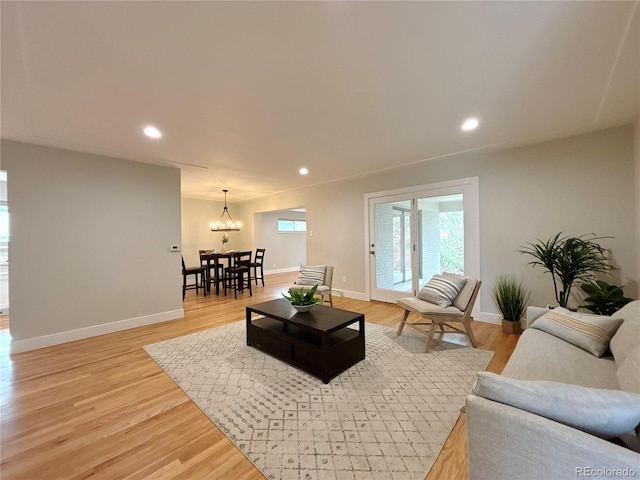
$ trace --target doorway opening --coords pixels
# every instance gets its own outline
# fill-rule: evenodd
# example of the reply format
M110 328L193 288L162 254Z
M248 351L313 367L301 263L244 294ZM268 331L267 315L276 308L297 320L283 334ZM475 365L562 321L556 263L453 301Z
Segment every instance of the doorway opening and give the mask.
M416 295L419 288L435 274L445 272L475 276L479 276L479 213L478 180L473 178L371 194L366 195L368 211L368 287L371 299L389 302L394 302L399 298Z

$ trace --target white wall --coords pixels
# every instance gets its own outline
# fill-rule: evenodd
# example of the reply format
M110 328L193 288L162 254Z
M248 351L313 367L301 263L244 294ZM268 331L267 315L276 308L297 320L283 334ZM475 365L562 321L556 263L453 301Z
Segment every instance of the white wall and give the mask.
M352 296L366 296L364 210L364 194L475 176L479 177L480 202L481 300L484 312L498 313L491 299L491 291L497 274L512 273L525 276L533 291L532 303L539 305L554 303L550 277L526 265L528 258L515 252L520 246L537 238L545 239L560 231L573 235L591 233L616 237L601 244L612 249L614 260L621 268L609 282L627 285L626 294L638 298L638 251L636 240L635 186L633 128L629 126L498 152L466 154L350 180L289 191L242 203L239 210L245 219L251 218L253 212L284 209L304 205L307 209L307 263L327 263L335 266L334 279L348 278L348 283L334 282L334 287Z
M273 271L292 270L297 270L301 263L306 263L306 235L303 233L278 233L278 218L295 219L305 219L306 215L305 212L283 211L273 212L256 213L254 221L256 225L255 232L255 241L256 247L266 248L264 266L265 272Z
M180 254L169 252L170 245L180 243L180 170L3 140L1 145L2 167L8 171L8 200L11 213L10 288L12 351L30 349L182 316Z

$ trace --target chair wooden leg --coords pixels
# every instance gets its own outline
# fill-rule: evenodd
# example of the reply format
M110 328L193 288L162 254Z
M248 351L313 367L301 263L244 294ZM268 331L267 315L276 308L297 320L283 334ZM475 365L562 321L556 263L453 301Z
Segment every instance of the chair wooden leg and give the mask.
M436 328L436 324L432 323L431 327L429 331L425 345L424 353L428 353L429 351L430 344L433 338Z
M397 336L400 336L403 330L403 328L410 312L407 310L405 310L404 314L397 331Z
M468 335L470 339L472 345L475 349L477 346L477 342L475 338L468 318L464 318L466 319L463 319L463 324Z

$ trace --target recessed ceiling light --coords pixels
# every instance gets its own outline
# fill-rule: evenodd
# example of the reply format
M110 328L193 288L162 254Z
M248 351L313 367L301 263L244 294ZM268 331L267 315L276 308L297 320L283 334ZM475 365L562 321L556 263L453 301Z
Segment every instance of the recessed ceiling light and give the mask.
M154 126L149 125L145 127L143 131L144 131L145 135L149 137L154 139L158 139L162 137L162 133Z
M473 130L477 128L479 124L479 121L475 118L469 118L464 121L464 122L460 128L464 131L469 131Z
M300 167L299 173L302 175L306 175L310 172L309 171L307 168L303 167L301 169Z

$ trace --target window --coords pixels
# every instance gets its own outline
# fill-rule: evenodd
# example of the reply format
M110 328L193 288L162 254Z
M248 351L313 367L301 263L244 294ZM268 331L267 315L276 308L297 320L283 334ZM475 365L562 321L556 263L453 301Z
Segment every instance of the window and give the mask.
M278 221L278 233L287 233L306 232L306 220L288 219L284 219L280 218Z

